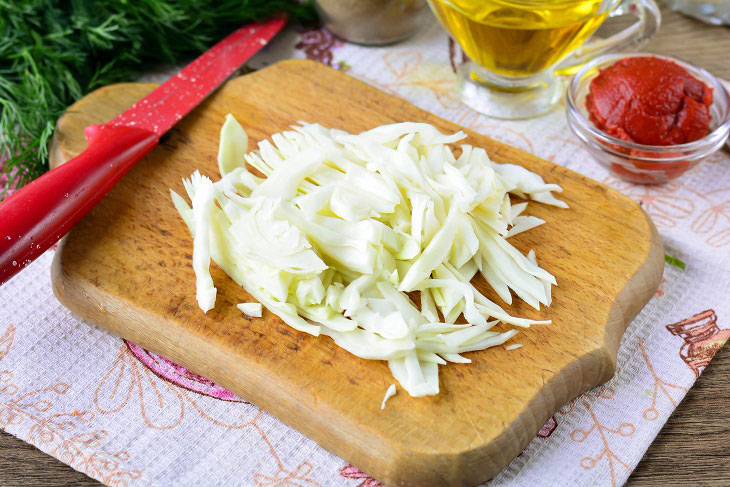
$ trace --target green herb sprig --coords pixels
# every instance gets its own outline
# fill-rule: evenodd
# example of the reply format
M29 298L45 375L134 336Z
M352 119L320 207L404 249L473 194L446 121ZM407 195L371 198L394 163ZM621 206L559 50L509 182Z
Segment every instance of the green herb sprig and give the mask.
M665 254L665 262L669 264L682 270L685 270L686 266L686 264L681 260L668 254Z
M300 4L294 0L0 0L0 150L0 201L9 189L22 186L47 170L48 146L57 119L69 104L95 88L112 83L130 79L156 65L185 61L202 52L236 28L248 22L262 20L284 12L290 19L312 21L315 15L309 3Z

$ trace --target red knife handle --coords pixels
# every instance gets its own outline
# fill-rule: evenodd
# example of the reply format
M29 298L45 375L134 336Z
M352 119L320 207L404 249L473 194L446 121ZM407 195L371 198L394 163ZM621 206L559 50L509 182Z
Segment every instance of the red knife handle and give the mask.
M69 231L71 227L90 211L136 162L157 145L160 136L145 129L123 125L89 126L86 131L88 146L86 150L71 160L25 186L0 204L0 286L50 247Z

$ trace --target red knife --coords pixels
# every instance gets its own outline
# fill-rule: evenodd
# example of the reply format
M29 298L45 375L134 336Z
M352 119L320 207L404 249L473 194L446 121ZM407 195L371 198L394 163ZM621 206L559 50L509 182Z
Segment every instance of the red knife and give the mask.
M107 124L87 127L85 133L88 144L86 150L73 159L27 185L0 204L0 286L44 252L69 231L71 227L90 211L133 165L158 144L160 137L211 93L239 67L267 43L285 25L286 19L277 19L264 23L245 26L229 35L143 99Z

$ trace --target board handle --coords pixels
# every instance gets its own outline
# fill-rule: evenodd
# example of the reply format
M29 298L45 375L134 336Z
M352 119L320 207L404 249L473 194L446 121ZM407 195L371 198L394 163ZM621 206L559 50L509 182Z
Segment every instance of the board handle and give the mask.
M86 150L71 160L28 184L0 204L0 286L7 281L43 253L63 236L102 199L132 166L157 145L160 136L145 129L124 125L98 125L87 127L85 133L88 143Z

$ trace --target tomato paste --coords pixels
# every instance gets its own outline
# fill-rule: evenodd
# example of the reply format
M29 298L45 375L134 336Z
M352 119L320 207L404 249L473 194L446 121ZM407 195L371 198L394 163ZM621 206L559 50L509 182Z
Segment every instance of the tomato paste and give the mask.
M687 143L703 138L707 134L711 118L712 90L703 82L690 75L685 69L674 62L654 57L647 56L622 59L609 67L600 71L599 75L592 80L586 102L591 120L597 128L619 139L640 144L662 146Z

